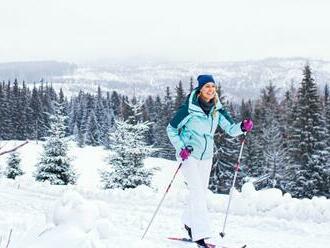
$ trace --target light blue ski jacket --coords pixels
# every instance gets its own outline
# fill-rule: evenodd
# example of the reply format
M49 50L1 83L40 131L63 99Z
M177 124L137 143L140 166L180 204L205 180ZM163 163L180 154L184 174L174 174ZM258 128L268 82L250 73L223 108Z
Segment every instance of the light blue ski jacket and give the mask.
M178 158L179 151L189 145L193 147L193 151L191 155L195 158L201 160L209 159L213 157L214 134L218 125L228 134L231 136L237 136L243 133L241 129L241 123L235 124L229 114L224 110L222 105L218 99L216 106L213 106L208 116L205 113L199 105L197 94L196 95L197 89L196 87L188 97L186 101L179 109L167 127L167 133L170 140L176 150L176 155Z

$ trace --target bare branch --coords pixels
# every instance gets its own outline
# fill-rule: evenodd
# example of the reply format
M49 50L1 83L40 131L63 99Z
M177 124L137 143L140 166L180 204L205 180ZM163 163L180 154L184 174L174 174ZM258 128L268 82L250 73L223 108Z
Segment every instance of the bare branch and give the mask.
M7 244L6 247L7 248L8 248L11 240L12 231L14 230L10 229L10 231Z
M27 144L28 143L30 142L27 140L25 142L17 146L12 149L1 152L0 151L0 156L5 154L8 153L15 151L19 148Z

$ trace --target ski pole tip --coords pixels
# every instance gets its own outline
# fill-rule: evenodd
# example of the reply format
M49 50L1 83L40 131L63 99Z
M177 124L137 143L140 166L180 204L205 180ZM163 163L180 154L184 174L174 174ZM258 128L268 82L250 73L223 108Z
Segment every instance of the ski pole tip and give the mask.
M223 239L225 235L225 233L224 232L220 232L219 234Z

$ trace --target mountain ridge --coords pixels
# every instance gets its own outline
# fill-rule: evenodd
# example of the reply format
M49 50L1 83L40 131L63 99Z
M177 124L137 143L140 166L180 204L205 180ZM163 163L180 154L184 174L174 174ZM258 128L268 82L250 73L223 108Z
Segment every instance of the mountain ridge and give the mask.
M281 96L293 84L296 88L301 81L303 68L307 63L311 65L313 75L321 90L325 84L330 82L330 61L319 59L315 59L299 57L289 58L276 58L253 60L222 62L207 62L203 63L195 62L159 62L153 61L141 63L137 61L130 63L117 63L113 61L90 65L86 64L76 64L52 61L40 62L34 66L37 76L33 82L40 82L40 78L52 83L55 89L62 88L67 95L77 94L81 90L93 92L97 92L97 86L99 86L105 91L110 91L114 90L131 96L135 94L139 96L155 95L155 91L158 95L163 95L168 85L172 90L181 80L186 91L189 89L191 77L196 85L196 77L200 74L210 74L214 75L216 82L220 84L227 98L233 101L239 101L243 99L256 99L260 94L260 90L271 82L280 90ZM4 77L3 73L3 63L0 63L0 80L14 79L11 77ZM15 77L26 81L28 85L32 83L31 80L23 79L18 72ZM24 71L20 70L21 74L25 76ZM52 63L55 69L51 71ZM44 68L48 69L45 71L40 71ZM43 63L47 65L42 67ZM30 72L29 78L32 77ZM29 67L33 68L33 64Z

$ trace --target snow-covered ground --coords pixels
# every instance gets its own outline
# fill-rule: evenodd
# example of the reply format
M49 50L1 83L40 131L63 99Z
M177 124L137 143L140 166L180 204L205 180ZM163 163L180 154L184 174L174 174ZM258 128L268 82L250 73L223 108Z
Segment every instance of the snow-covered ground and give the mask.
M42 145L32 142L20 149L22 161L21 165L26 174L14 181L0 178L0 248L6 247L9 235L11 239L8 247L13 248L110 248L114 247L147 248L167 248L196 247L192 244L166 240L168 236L185 236L180 219L187 191L180 173L176 179L161 209L144 240L141 237L177 166L176 162L162 159L150 158L145 160L145 165L155 171L152 188L142 186L135 189L125 190L100 190L98 170L107 165L107 151L99 147L78 148L72 143L70 153L74 159L72 163L80 175L77 185L71 186L52 186L46 183L36 183L32 176ZM250 248L328 248L330 243L330 200L320 198L297 200L276 190L255 191L251 184L245 184L241 192L235 192L226 229L226 235L223 240L219 235L223 224L228 196L208 193L208 203L211 215L211 225L215 235L209 242L234 248L247 244ZM21 142L10 141L3 149L8 149ZM6 165L6 156L0 156L0 168Z

